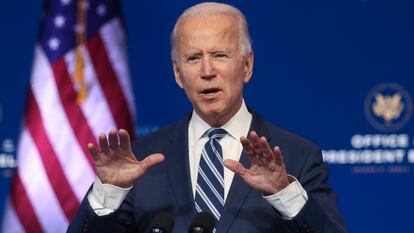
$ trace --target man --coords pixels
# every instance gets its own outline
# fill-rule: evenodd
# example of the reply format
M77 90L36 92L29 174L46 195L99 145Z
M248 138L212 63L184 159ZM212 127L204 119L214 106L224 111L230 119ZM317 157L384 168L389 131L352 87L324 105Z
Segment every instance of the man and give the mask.
M148 232L153 215L163 211L170 212L175 218L174 233L186 232L196 212L211 212L216 220L215 232L251 233L276 232L346 232L346 228L336 204L335 195L327 183L327 173L319 148L304 139L287 132L264 120L246 106L243 99L243 86L250 81L253 68L253 55L245 18L239 10L229 5L216 3L202 3L188 9L178 19L171 35L173 68L176 82L185 92L194 109L191 114L179 122L156 132L133 145L131 151L129 135L125 130L113 130L107 135L99 134L99 149L89 143L89 149L94 158L98 177L67 232Z

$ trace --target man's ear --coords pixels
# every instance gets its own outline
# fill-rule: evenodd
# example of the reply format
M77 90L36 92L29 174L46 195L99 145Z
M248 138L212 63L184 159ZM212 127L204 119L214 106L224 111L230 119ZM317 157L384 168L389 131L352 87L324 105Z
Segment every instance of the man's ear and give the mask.
M172 61L174 76L175 76L175 80L177 84L180 88L183 88L183 85L181 81L181 77L177 63L174 61Z
M248 83L250 80L253 72L254 56L253 51L251 51L247 56L244 63L245 69L244 83Z

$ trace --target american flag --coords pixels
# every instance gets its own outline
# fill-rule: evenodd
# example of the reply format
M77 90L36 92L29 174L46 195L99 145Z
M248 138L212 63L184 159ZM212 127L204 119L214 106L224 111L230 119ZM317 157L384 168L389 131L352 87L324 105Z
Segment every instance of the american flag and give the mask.
M17 167L12 183L12 190L6 208L1 231L5 233L29 232L33 233L48 232L52 233L65 232L68 224L74 216L83 197L95 178L93 160L87 151L87 142L96 142L96 137L101 132L107 132L113 128L125 128L133 136L133 121L135 113L133 95L127 66L124 29L118 0L45 0L44 11L40 29L38 42L35 47L34 60L24 121L17 151Z

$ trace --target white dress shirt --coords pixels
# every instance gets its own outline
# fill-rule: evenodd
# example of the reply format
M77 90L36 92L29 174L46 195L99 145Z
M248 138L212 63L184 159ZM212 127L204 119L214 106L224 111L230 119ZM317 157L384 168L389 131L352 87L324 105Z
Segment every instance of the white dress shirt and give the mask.
M243 100L241 108L228 122L220 127L226 130L228 134L221 139L219 143L222 147L223 155L224 160L228 159L239 160L243 149L240 139L241 136L247 136L252 120L252 114L248 112L246 105ZM299 182L295 178L290 176L295 180L284 189L275 194L263 197L281 214L284 219L293 219L305 204L308 198L307 194ZM92 190L87 197L90 204L95 213L99 215L106 215L118 209L128 192L132 188L124 189L108 184L103 184L97 177ZM205 144L209 139L205 132L211 127L204 121L193 111L192 117L189 123L188 133L189 159L190 171L193 195L195 196L199 161L201 156L201 152ZM234 173L224 166L224 179L225 189L224 198L226 199L232 183Z
M240 109L227 123L220 127L225 130L228 134L223 137L219 142L222 148L223 161L229 159L239 161L243 148L239 138L248 134L252 119L252 114L249 113L244 103ZM204 146L209 139L207 132L211 127L199 117L194 110L188 128L189 161L191 178L193 195L195 196L199 163ZM225 201L235 174L224 166L224 199Z

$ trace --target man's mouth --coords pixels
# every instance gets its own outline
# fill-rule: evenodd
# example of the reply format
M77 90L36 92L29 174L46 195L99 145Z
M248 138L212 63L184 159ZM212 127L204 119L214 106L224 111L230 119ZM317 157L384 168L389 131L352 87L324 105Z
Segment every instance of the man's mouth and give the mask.
M201 94L205 95L214 94L220 91L220 89L218 88L210 88L206 89L202 91L201 90Z

